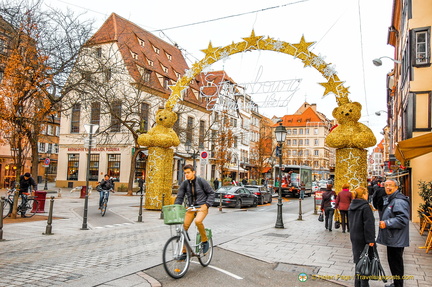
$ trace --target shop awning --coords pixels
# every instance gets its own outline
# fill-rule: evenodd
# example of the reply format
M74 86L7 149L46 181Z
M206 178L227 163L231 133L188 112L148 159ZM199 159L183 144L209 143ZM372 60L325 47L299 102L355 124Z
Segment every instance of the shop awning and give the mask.
M395 154L396 158L400 161L402 165L405 165L405 162L409 160L428 153L432 152L432 132L427 134L408 139L397 143L396 148Z
M265 167L262 169L262 173L266 173L270 172L272 168L270 167Z

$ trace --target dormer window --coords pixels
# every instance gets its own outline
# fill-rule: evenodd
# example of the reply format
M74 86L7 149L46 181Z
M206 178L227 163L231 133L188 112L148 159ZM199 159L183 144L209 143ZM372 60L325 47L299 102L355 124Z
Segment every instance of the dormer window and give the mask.
M152 67L154 66L154 62L153 61L148 59L147 61L148 61L149 66L153 66Z
M158 48L154 46L153 47L154 51L156 54L160 54L160 52L159 48Z
M169 61L173 60L172 59L172 56L170 54L166 53L166 55Z
M168 73L168 68L163 65L161 65L162 69L165 73Z
M131 55L133 59L138 60L138 54L134 52L131 51Z
M138 39L139 45L143 47L145 47L145 41L139 38Z

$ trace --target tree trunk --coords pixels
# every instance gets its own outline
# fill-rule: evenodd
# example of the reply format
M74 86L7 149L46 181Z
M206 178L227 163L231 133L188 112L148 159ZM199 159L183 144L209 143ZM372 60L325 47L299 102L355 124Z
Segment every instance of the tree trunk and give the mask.
M141 149L135 147L135 151L132 157L130 169L130 174L129 178L127 195L133 196L133 183L135 179L135 175L136 159Z

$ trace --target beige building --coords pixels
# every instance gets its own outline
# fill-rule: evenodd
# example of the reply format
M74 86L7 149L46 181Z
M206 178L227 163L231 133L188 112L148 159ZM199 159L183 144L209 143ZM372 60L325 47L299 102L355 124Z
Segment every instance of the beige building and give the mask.
M419 195L418 181L432 181L432 169L430 164L432 160L432 134L432 88L431 45L432 5L431 1L413 0L394 0L392 16L388 34L388 43L394 47L394 60L399 61L394 63L394 70L387 74L388 92L387 96L389 129L387 135L390 141L389 161L391 165L397 167L390 176L400 179L402 186L402 191L411 198L412 214L412 221L419 221L417 210L422 201ZM418 142L422 144L423 148L418 147Z

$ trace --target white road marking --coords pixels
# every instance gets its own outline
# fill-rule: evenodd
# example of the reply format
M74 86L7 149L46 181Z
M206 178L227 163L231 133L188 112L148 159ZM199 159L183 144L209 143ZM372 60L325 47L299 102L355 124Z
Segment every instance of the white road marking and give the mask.
M243 278L230 272L220 268L210 265L209 265L206 267L212 268L223 273L232 277L239 280L242 280ZM199 264L198 262L192 261L191 261L192 263Z

